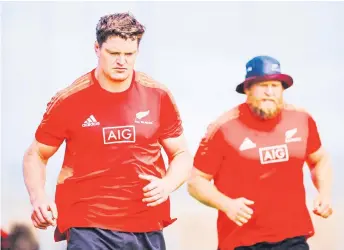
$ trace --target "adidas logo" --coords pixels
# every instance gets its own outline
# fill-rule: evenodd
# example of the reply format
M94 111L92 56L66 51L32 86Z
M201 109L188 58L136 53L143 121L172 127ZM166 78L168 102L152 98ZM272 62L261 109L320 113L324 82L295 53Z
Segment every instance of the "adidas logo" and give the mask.
M99 124L101 123L97 121L93 115L89 115L91 116L85 121L84 122L82 125L82 127L89 127L101 125Z
M242 151L249 149L255 148L256 146L256 144L251 141L248 137L246 137L240 146L239 150Z

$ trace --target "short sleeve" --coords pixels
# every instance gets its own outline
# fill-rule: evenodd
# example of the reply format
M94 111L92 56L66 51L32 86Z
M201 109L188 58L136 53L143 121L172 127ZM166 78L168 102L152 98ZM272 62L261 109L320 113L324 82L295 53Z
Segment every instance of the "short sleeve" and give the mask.
M316 123L312 117L310 115L308 118L308 130L307 149L307 155L311 154L317 151L321 146L321 142L319 134Z
M51 146L60 146L66 138L66 127L67 121L66 123L65 115L62 108L61 101L55 97L47 104L47 108L43 116L43 118L38 127L35 134L35 137L38 142Z
M214 176L220 168L221 166L224 154L223 153L223 134L219 126L215 124L208 125L207 134L202 138L202 139L196 152L194 159L194 167L203 172L210 175Z
M160 139L173 138L180 136L183 132L182 122L179 111L173 97L169 91L167 91L162 94L161 101L160 125Z

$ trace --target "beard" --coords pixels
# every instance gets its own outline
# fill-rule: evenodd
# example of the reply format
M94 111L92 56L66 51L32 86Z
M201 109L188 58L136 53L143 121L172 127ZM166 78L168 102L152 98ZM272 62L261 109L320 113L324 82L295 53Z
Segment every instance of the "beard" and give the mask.
M247 102L252 112L261 119L266 120L274 118L280 113L283 107L283 98L275 99L277 98L270 98L258 99L252 96L248 96L248 98Z

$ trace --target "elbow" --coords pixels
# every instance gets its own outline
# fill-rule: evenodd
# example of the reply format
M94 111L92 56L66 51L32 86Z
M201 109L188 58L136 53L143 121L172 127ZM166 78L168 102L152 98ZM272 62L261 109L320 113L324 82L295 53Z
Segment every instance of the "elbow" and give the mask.
M33 146L35 145L31 145L25 152L23 158L23 168L29 168L33 163L37 163L33 165L35 165L41 163L46 164L46 161L42 159L36 147Z
M192 194L194 194L196 189L197 183L197 178L196 176L192 176L188 179L187 184L187 189L188 193L192 196L195 196Z
M189 151L185 151L181 154L185 163L185 170L187 174L187 178L189 179L190 178L193 166L193 158Z
M182 151L173 157L172 160L174 160L180 162L183 167L185 175L185 180L183 181L187 181L190 177L192 172L193 164L193 158L189 151L185 150L183 151Z
M331 161L329 153L324 150L324 148L320 148L319 150L307 156L306 161L311 171L317 171L320 169L330 169L331 167Z
M331 163L329 155L325 155L322 157L317 161L310 164L309 164L311 171L315 174L321 173L325 172L330 171L332 170Z
M188 182L187 185L187 190L189 195L193 197L194 195L193 196L194 192L194 187L192 186L193 185Z
M32 155L33 154L32 149L30 146L25 152L23 158L23 165L24 169L25 167L27 164L27 163Z

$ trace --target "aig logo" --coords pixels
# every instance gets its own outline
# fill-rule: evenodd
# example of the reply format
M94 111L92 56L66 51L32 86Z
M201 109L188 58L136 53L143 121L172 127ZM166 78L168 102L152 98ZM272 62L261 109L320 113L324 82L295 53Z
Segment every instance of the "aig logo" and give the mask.
M104 144L127 143L135 143L136 136L135 133L135 127L133 126L118 126L116 127L104 127L103 130L103 134Z
M259 148L259 152L260 160L261 164L268 164L272 163L285 162L289 160L289 158L288 149L286 144L282 145L272 146L269 147Z

